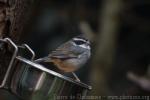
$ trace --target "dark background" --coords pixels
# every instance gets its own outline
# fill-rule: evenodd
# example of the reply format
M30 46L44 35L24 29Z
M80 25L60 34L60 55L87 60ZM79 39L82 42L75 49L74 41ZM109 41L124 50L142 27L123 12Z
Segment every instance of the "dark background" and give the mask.
M38 2L33 12L33 19L32 17L29 26L26 31L25 37L23 41L30 45L36 53L37 58L45 56L52 50L53 50L64 42L77 35L82 33L78 26L79 22L83 20L87 22L97 36L100 26L102 9L104 2L103 0L44 0ZM125 92L132 87L134 91L135 84L130 81L126 78L126 72L130 71L134 72L139 75L145 75L147 71L147 67L149 63L150 59L150 45L149 47L150 39L150 30L149 26L150 22L150 0L122 0L123 5L122 10L119 14L119 22L117 44L116 49L116 53L114 59L112 70L109 76L108 81L109 86L114 92L114 94L121 95ZM88 84L92 83L87 76L90 76L90 69L92 69L92 66L86 66L80 69L77 73L83 82Z
M118 16L119 23L117 32L118 32L116 51L115 55L113 59L113 63L112 68L107 78L107 83L110 90L113 91L112 95L148 95L149 91L144 89L137 83L127 78L127 72L132 72L139 76L147 76L148 66L150 62L150 21L150 0L122 0L122 9ZM93 31L95 36L102 33L98 33L102 24L101 24L101 13L103 9L104 1L106 0L40 0L35 3L33 11L32 16L29 21L24 34L21 39L23 43L27 43L34 50L36 54L36 58L44 57L57 47L66 41L73 37L82 33L79 27L79 22L86 21L90 26ZM92 63L92 59L82 68L75 73L80 77L81 81L85 83L90 85L94 83L91 79L91 69L93 68ZM92 52L94 52L96 48L96 43L92 42L93 49ZM99 92L95 95L101 95ZM99 77L97 75L97 80Z

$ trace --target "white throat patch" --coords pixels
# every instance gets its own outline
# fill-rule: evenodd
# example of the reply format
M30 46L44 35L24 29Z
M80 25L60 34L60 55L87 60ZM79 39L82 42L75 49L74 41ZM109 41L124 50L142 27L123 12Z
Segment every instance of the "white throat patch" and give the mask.
M82 45L78 45L81 47L86 49L90 49L90 46L84 44Z

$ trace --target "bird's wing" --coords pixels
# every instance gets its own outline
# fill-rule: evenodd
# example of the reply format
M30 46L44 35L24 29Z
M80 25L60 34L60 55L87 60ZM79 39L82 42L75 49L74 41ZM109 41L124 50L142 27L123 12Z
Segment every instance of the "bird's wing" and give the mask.
M73 58L77 58L78 56L74 54L75 53L68 51L64 51L56 50L52 52L49 56L50 58L54 58L65 59Z
M62 45L55 50L53 51L52 52L49 56L51 58L56 58L63 59L76 58L79 56L75 53L74 52L74 51L70 49L69 50L70 46L69 42L68 42L66 43L63 45ZM68 46L68 47L67 48L67 46Z

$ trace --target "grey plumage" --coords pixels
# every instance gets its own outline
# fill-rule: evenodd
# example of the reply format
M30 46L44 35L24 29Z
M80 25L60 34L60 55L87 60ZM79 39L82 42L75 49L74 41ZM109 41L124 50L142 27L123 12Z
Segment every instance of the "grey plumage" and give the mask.
M35 60L35 61L39 63L40 62L53 62L59 69L64 71L67 72L71 72L76 70L85 64L90 57L91 53L89 40L84 37L83 38L81 34L80 36L75 37L67 42L58 47L57 49L53 51L46 57Z

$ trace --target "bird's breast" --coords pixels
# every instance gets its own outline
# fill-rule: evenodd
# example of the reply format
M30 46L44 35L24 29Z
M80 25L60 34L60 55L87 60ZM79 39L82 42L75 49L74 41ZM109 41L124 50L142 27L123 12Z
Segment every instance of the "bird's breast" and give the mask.
M76 66L76 62L74 62L75 60L76 59L72 60L74 59L70 60L71 59L67 60L63 60L55 58L56 59L52 59L52 61L56 66L57 68L65 72L72 72L78 69L77 64Z

